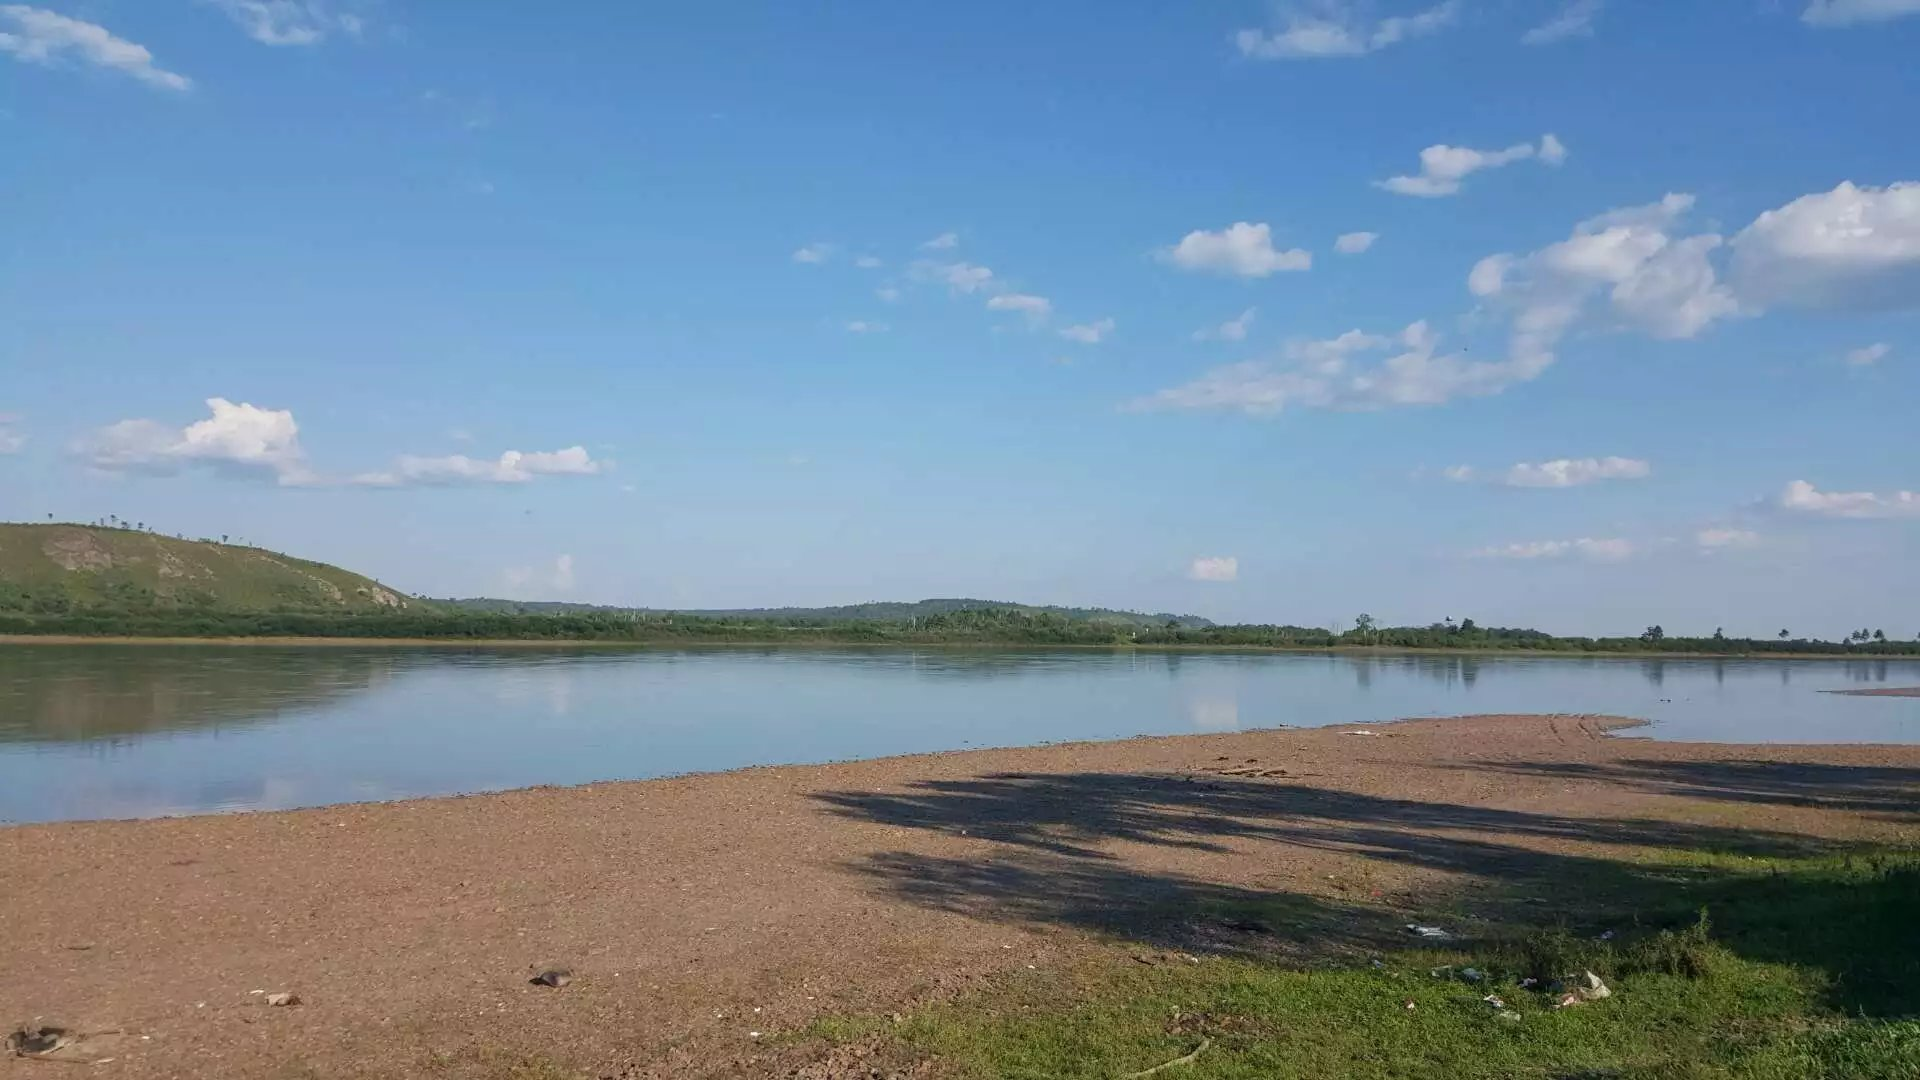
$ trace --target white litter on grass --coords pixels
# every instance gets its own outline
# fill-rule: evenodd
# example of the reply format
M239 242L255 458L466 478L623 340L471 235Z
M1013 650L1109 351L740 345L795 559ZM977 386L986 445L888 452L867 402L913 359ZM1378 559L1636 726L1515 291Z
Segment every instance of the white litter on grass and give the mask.
M1406 924L1406 931L1422 938L1437 940L1447 940L1453 937L1452 933L1440 927L1415 924Z

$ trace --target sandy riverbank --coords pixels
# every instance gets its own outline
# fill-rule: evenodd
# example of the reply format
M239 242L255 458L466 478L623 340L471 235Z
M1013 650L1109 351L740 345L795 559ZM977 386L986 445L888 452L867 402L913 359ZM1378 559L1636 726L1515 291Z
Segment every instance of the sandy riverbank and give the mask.
M54 1023L99 1033L84 1053L114 1059L89 1074L126 1077L507 1076L519 1061L560 1062L591 1077L794 1076L797 1048L777 1041L820 1015L889 1010L966 989L1008 971L1058 969L1120 940L1149 940L1199 952L1230 946L1180 914L1237 898L1290 894L1322 914L1356 905L1417 916L1481 883L1565 874L1653 846L1742 851L1845 840L1900 842L1920 838L1920 746L1713 746L1607 738L1609 721L1591 717L1484 717L1379 726L1175 737L937 755L293 812L0 828L0 1021ZM1277 930L1271 948L1324 947L1341 923L1329 914ZM578 979L561 991L528 986L533 964L568 964ZM301 1006L269 1009L256 991L299 993ZM55 1065L5 1060L0 1075L37 1075Z

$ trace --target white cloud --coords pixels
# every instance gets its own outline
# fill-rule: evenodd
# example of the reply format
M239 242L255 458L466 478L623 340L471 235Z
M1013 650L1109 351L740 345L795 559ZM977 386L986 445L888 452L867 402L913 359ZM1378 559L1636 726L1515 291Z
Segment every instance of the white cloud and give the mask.
M1908 181L1874 189L1843 182L1829 192L1805 195L1782 207L1763 213L1732 240L1731 279L1743 300L1753 304L1836 309L1920 309L1920 182Z
M363 19L357 14L334 11L332 5L322 0L201 0L222 11L256 42L272 46L301 46L318 44L336 30L357 37L363 31Z
M900 290L896 287L890 285L881 287L875 290L875 297L886 303L893 303L898 301L902 295Z
M1835 517L1862 519L1920 517L1920 493L1902 490L1882 494L1871 492L1822 492L1805 480L1795 480L1787 485L1779 499L1779 505L1785 510Z
M833 244L822 242L815 242L802 247L793 252L790 259L794 262L805 264L820 264L826 262L832 255L835 249Z
M1806 23L1817 26L1835 27L1887 21L1905 16L1920 14L1920 0L1812 0L1801 16Z
M1457 397L1494 395L1513 383L1534 378L1546 366L1527 356L1504 361L1467 361L1462 354L1438 355L1438 336L1422 320L1390 338L1354 330L1330 340L1294 342L1283 352L1284 363L1250 361L1217 368L1188 384L1159 391L1127 405L1134 411L1183 410L1222 410L1269 416L1290 407L1364 411L1403 406L1437 405ZM1394 353L1368 365L1356 362L1361 355L1397 349Z
M881 333L887 332L890 328L889 324L882 322L877 322L862 320L853 320L845 323L845 328L848 332L858 334Z
M1233 38L1242 55L1258 59L1297 59L1353 57L1365 55L1410 39L1432 34L1453 22L1460 8L1458 0L1446 0L1434 7L1412 14L1371 21L1361 18L1354 5L1336 0L1322 0L1310 8L1292 7L1284 14L1284 28L1272 31L1242 29Z
M1891 347L1885 343L1875 343L1848 351L1844 357L1845 362L1852 366L1870 366L1885 358L1891 352Z
M1550 44L1576 37L1592 35L1594 21L1603 6L1602 0L1571 0L1555 17L1523 34L1521 42L1530 45Z
M909 269L916 279L943 283L956 293L970 294L984 290L991 291L998 287L992 269L967 262L943 263L922 260L914 263Z
M1019 312L1036 321L1044 320L1050 316L1052 309L1051 301L1045 297L1029 294L1008 293L993 296L989 298L986 305L989 310ZM970 288L961 291L972 291Z
M1523 487L1567 488L1607 480L1643 479L1651 474L1651 467L1647 461L1615 456L1602 458L1560 459L1535 464L1519 463L1507 470L1503 482L1508 486Z
M1459 464L1446 467L1441 470L1442 477L1450 482L1461 483L1469 482L1476 477L1476 471L1471 465Z
M1176 245L1161 252L1162 258L1185 270L1215 272L1244 277L1265 277L1275 272L1308 270L1311 265L1311 254L1301 248L1278 252L1273 246L1270 226L1264 223L1254 224L1242 221L1216 232L1197 230L1189 233Z
M390 487L468 484L515 484L528 482L542 476L595 475L603 471L604 463L594 460L584 447L578 445L560 450L524 452L509 450L492 460L475 459L462 454L438 457L400 456L391 470L355 475L346 482L356 486Z
M1107 317L1087 323L1067 326L1059 331L1060 337L1083 344L1098 344L1114 331L1116 324L1115 319Z
M1335 240L1335 250L1341 254L1356 254L1363 253L1370 249L1380 235L1376 232L1358 231L1339 235Z
M877 257L870 255L862 255L854 258L854 265L859 268L864 269L875 269L881 267L883 264L882 260Z
M1577 556L1594 562L1612 562L1625 560L1639 553L1639 547L1630 540L1619 538L1580 538L1569 540L1556 540L1520 542L1481 548L1470 553L1471 557L1520 560L1558 559Z
M955 232L945 232L919 245L924 250L948 250L958 247L959 239Z
M1197 341L1214 340L1237 342L1245 340L1256 315L1256 308L1248 308L1234 318L1221 323L1216 327L1204 328L1193 333L1192 338Z
M14 425L18 423L18 417L11 414L0 414L0 455L17 453L28 443L28 436L14 429Z
M69 55L80 62L118 71L153 86L182 93L192 87L190 78L155 66L151 52L142 46L115 36L102 26L22 4L0 4L0 29L0 46L0 52L10 53L22 61L51 66Z
M1193 558L1188 571L1188 577L1195 581L1220 583L1236 581L1238 572L1238 557L1228 556L1213 556Z
M541 594L568 593L574 589L576 581L573 557L569 554L561 554L548 566L520 567L509 568L502 573L508 598L536 600L542 598Z
M283 486L311 485L317 479L309 468L298 439L298 426L290 410L271 410L216 397L205 400L211 416L178 429L147 419L124 420L101 429L75 447L78 454L93 467L102 471L172 474L187 466L199 465L271 475Z
M465 483L520 483L544 476L599 474L605 467L580 446L547 452L506 451L497 460L479 460L460 455L441 457L401 456L389 470L340 478L323 475L311 467L299 440L299 426L290 410L273 410L216 397L205 400L211 416L178 429L150 419L128 419L100 429L74 446L75 453L95 469L108 472L171 475L194 465L273 478L282 486L315 487L338 485L380 487Z
M1695 532L1695 544L1703 551L1708 552L1731 549L1750 548L1758 545L1762 539L1757 532L1734 528L1708 528Z
M1546 165L1555 166L1563 163L1568 153L1563 143L1550 133L1543 136L1539 144L1519 143L1500 150L1482 150L1438 144L1426 148L1420 152L1420 174L1412 176L1398 176L1376 182L1375 186L1397 194L1424 197L1443 197L1458 194L1464 179L1475 172L1502 167L1517 161L1537 158Z
M1578 224L1569 238L1524 256L1497 254L1481 260L1468 275L1471 293L1505 309L1510 316L1509 351L1513 362L1537 374L1553 363L1558 341L1588 312L1596 298L1605 297L1607 314L1616 326L1635 329L1660 338L1691 338L1719 319L1743 312L1731 289L1720 282L1708 255L1722 244L1720 236L1709 234L1674 239L1675 226L1694 204L1691 195L1669 194L1658 203L1610 211Z

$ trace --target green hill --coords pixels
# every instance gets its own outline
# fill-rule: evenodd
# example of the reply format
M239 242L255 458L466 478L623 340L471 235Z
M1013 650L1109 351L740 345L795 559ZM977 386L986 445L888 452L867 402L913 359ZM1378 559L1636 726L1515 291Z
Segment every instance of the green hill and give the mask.
M560 602L527 602L487 598L471 598L436 601L445 606L461 610L507 614L580 614L601 613L646 616L678 615L697 618L765 620L783 623L812 623L825 624L864 621L902 623L965 611L989 611L1055 615L1074 621L1122 627L1159 628L1171 623L1190 630L1214 626L1213 622L1197 616L1164 613L1152 614L1112 609L1029 605L1005 601L946 598L927 599L914 602L875 602L829 607L788 607L737 609L673 609L627 608Z
M173 538L135 529L61 524L0 524L0 612L51 615L94 611L120 613L175 612L273 612L386 613L433 608L371 579L335 567L253 547Z

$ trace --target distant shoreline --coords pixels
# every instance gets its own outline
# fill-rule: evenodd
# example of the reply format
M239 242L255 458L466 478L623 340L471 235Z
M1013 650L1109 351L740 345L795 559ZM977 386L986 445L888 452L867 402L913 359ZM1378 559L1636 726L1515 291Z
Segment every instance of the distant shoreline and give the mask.
M291 636L148 636L128 635L0 634L0 645L99 645L461 648L655 650L765 648L889 650L932 649L950 650L1119 651L1157 653L1256 653L1397 656L1443 655L1475 657L1577 658L1619 660L1674 659L1701 660L1920 661L1920 656L1835 653L1719 652L1570 650L1553 649L1387 646L1294 646L1215 644L1040 643L1012 641L891 642L857 642L822 639L742 640L655 639L649 640L502 638ZM1877 696L1920 696L1920 687L1895 691L1836 691L1832 692Z

